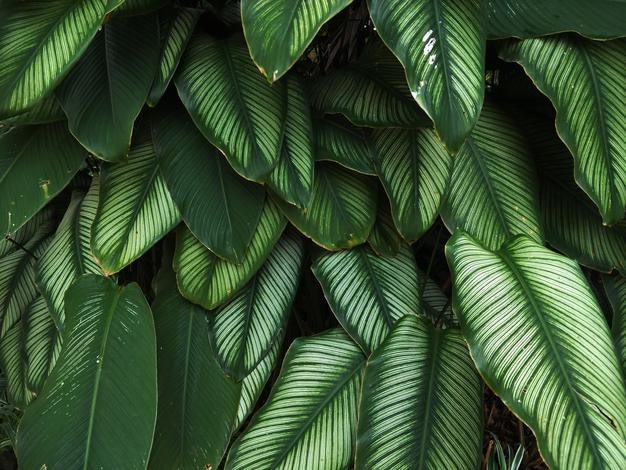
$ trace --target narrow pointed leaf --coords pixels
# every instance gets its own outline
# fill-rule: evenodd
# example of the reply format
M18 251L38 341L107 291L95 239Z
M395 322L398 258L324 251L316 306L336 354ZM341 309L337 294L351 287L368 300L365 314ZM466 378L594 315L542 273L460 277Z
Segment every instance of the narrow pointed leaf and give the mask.
M126 18L115 18L107 23L93 41L83 57L72 70L56 92L58 98L67 116L71 132L91 153L105 160L116 161L126 158L130 145L134 122L145 102L158 66L158 20L156 14Z
M612 321L612 333L618 360L621 364L622 370L626 376L626 282L623 277L613 276L603 276L603 285L607 296L611 304L613 316Z
M66 297L66 326L63 348L55 366L38 399L27 408L19 427L17 439L17 454L21 468L96 468L110 466L117 468L144 468L147 463L153 435L156 415L156 350L154 326L150 309L138 285L134 284L124 288L117 287L111 280L96 275L86 275L73 285Z
M327 470L339 470L349 467L352 459L360 388L365 359L358 347L340 330L331 330L320 335L295 340L286 355L281 372L266 403L252 419L250 425L234 443L225 466L227 470L252 468L260 470L275 468L287 469L304 468L317 468Z
M433 0L417 2L410 0L369 0L368 4L372 19L382 39L396 55L406 70L408 84L415 99L433 120L436 131L450 150L457 151L471 131L481 110L484 91L484 64L486 39L483 3L479 0Z
M503 59L520 63L540 90L549 97L557 111L556 125L559 135L574 156L576 181L597 205L605 223L612 224L623 218L626 207L626 161L623 157L626 152L626 113L621 103L626 102L626 89L623 85L626 80L626 39L599 43L569 35L561 35L506 43L500 50L500 55Z
M282 131L286 108L286 100L282 84L269 85L253 64L243 41L237 39L219 40L205 34L197 34L192 39L182 59L175 81L180 98L197 126L205 137L225 154L232 167L245 178L262 182L277 164L280 151Z
M363 382L363 390L360 407L355 469L381 468L474 469L479 467L482 455L483 416L482 401L482 384L469 355L466 343L458 329L436 329L425 319L408 314L398 321L387 338L368 360Z
M581 469L592 468L619 468L626 459L626 395L623 378L607 324L596 300L579 267L574 261L554 253L525 236L516 236L496 252L488 251L460 230L449 240L446 252L452 273L453 305L472 356L485 381L515 414L528 424L535 434L540 451L547 465L553 468Z

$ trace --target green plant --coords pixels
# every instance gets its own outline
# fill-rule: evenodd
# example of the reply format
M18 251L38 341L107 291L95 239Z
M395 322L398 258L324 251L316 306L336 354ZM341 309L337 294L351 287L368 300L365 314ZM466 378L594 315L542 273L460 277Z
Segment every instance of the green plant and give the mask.
M406 468L459 469L479 467L517 469L529 464L535 443L504 448L498 437L483 459L485 383L532 431L545 464L562 469L617 469L626 466L626 190L626 39L626 2L609 0L596 2L449 0L208 0L7 0L0 2L0 229L0 366L6 380L0 405L1 444L14 448L21 469L122 468L289 469Z

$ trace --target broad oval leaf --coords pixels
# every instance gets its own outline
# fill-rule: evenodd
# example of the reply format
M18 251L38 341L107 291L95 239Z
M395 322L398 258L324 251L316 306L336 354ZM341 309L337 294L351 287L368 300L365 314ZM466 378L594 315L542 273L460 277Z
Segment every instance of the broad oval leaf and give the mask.
M242 0L241 7L242 25L251 56L261 71L273 83L286 73L304 52L324 23L350 4L353 0L328 0L320 2L311 2L307 0Z
M19 0L6 0L0 7L0 99L0 116L10 116L27 110L52 91L57 84L80 57L97 31L106 13L120 4L123 0L52 0L40 3L26 2Z
M126 158L130 146L134 123L145 102L158 66L158 20L156 14L126 18L115 18L107 23L92 42L85 54L68 75L57 90L56 94L67 116L71 132L91 153L105 160L116 161Z
M556 124L559 135L574 156L576 181L597 205L606 224L613 224L623 218L626 207L626 113L622 104L626 101L626 89L623 85L626 81L626 39L599 43L569 35L561 35L544 38L508 42L500 50L500 55L503 59L520 63L540 90L549 97L557 111Z
M176 249L173 262L177 277L177 282L183 296L192 302L200 305L207 309L213 309L234 296L254 275L263 263L280 237L286 225L286 221L274 203L267 199L251 241L240 264L238 264L219 258L194 237L192 233L184 227L179 228L176 239Z
M15 232L66 186L83 163L88 153L70 136L64 121L40 126L15 128L0 136L0 230L3 235Z
M436 130L449 150L456 152L470 133L480 114L484 92L484 64L486 39L483 2L479 0L434 0L424 1L404 0L369 0L368 4L372 19L382 39L396 55L405 68L408 84L415 99L433 120Z
M482 457L483 414L482 403L482 384L473 364L463 337L457 328L439 329L433 327L428 320L412 315L407 315L397 322L387 338L368 360L363 381L363 389L360 406L355 469L409 468L470 470L478 468Z
M323 254L314 261L312 269L323 289L325 297L341 325L368 355L380 345L395 322L404 315L420 313L419 286L417 268L414 258L408 247L403 246L396 256L378 256L364 245L351 250Z
M205 137L225 154L232 167L245 178L263 182L276 165L279 157L286 109L286 98L282 84L269 85L255 67L244 44L237 39L219 40L205 34L197 34L192 39L183 56L175 81L179 96L197 126Z
M138 285L132 284L124 288L117 287L110 279L94 275L85 275L75 283L66 296L66 325L63 348L55 366L44 386L40 397L28 407L20 423L17 438L17 454L22 468L144 468L147 463L155 425L157 399L155 333L151 311ZM63 436L56 440L50 436Z
M310 202L306 208L301 209L278 200L280 207L292 224L297 227L300 231L319 245L330 250L336 250L344 248L350 248L365 242L375 222L377 198L377 187L368 177L351 172L338 165L328 164L317 164Z
M246 248L250 243L263 208L264 192L262 187L241 179L231 168L217 149L204 139L190 121L181 105L165 108L154 118L152 129L155 149L161 173L172 197L179 209L186 224L196 237L207 247L219 256L229 260L241 262L245 256Z
M554 253L523 235L515 237L496 252L488 251L466 234L458 231L447 244L446 252L452 273L453 305L472 356L484 379L512 411L530 426L535 434L543 458L549 467L570 469L619 468L626 460L626 396L622 375L607 325L599 306L579 267L574 261Z
M296 339L292 344L285 358L280 375L274 385L267 402L253 417L248 427L231 447L225 469L293 469L316 468L327 470L339 470L349 467L352 459L357 419L358 402L365 359L360 350L343 331L335 329L316 336Z

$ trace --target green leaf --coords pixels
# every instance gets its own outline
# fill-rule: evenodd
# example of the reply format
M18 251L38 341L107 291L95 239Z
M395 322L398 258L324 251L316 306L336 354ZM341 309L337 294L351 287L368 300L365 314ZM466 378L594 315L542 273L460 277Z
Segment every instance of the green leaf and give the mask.
M522 2L515 0L499 0L487 2L488 12L488 18L487 31L490 39L512 37L525 38L542 36L567 31L576 32L584 36L595 39L612 39L626 35L626 25L623 20L626 16L626 3L620 0L600 0L593 2L589 2L582 0L569 0L565 7L561 0L526 0Z
M378 157L378 173L390 201L392 214L396 227L405 240L413 242L426 232L435 221L450 178L452 161L432 130L428 129L407 130L391 129L375 130L372 135L373 146Z
M344 248L350 248L365 242L375 222L377 198L377 188L368 177L351 172L338 165L328 164L317 164L311 198L307 208L301 209L278 200L280 207L292 224L297 227L300 231L319 245L330 250L336 250Z
M0 136L0 230L2 234L10 234L16 231L41 209L48 201L59 193L69 182L82 164L87 154L68 132L64 121L40 126L16 128Z
M414 258L408 247L403 246L396 256L378 256L365 246L351 250L323 254L314 261L312 269L323 289L324 295L340 324L368 355L380 345L396 320L407 314L420 314L419 287L417 269Z
M137 283L121 289L108 279L94 275L85 275L75 283L66 296L66 325L63 348L55 366L44 386L40 397L28 407L21 421L17 437L17 454L21 468L144 468L147 464L155 425L157 398L155 334L151 311Z
M158 391L159 400L155 436L151 454L149 467L156 469L217 468L229 441L239 402L240 386L225 376L215 359L206 337L207 329L206 312L201 308L183 299L178 292L174 275L169 266L165 265L157 277L156 286L156 296L153 307L157 339Z
M623 218L626 207L626 162L623 157L626 151L626 113L621 105L626 99L623 83L626 82L626 40L621 40L599 43L569 35L562 35L545 38L508 42L500 50L500 55L503 59L520 63L539 89L550 98L557 111L556 125L559 135L574 156L576 181L597 205L606 224L613 224Z
M593 468L619 468L626 459L626 396L622 375L608 328L599 306L579 267L574 261L554 253L523 235L513 238L495 253L488 251L463 232L457 232L448 243L446 252L452 273L453 305L472 356L485 381L513 412L532 428L545 463L552 468L582 469Z
M64 121L66 118L62 108L54 94L50 94L27 111L5 119L0 119L0 128L7 126L17 126L26 125L45 124L60 121Z
M159 12L161 44L159 66L148 96L147 103L150 106L156 106L165 92L178 66L182 56L202 11L198 9L186 8L179 8L164 9Z
M305 0L294 0L287 2L283 0L242 0L241 5L242 24L249 50L254 61L263 74L272 82L276 81L287 72L305 51L307 47L324 24L334 16L350 4L353 0L330 0L322 2L309 2Z
M482 384L469 355L466 343L458 329L436 329L427 320L411 315L407 315L398 321L387 338L368 360L363 381L363 389L360 406L355 469L384 468L479 469L482 456L483 417Z
M179 289L185 298L210 310L215 308L234 296L254 275L266 259L285 228L286 222L276 205L267 199L258 224L242 261L238 264L220 258L210 251L184 227L179 228L176 239L176 249L174 257L174 268L176 272Z
M284 200L299 207L305 207L309 201L313 182L314 162L314 150L313 131L307 92L301 79L294 75L288 75L285 80L287 92L287 106L285 127L282 145L278 163L271 173L267 182L269 187L274 191Z
M485 14L482 0L437 0L416 2L412 0L368 0L369 10L374 24L382 39L396 55L406 70L408 84L415 99L432 119L436 130L449 150L456 152L470 133L480 114L484 92L484 66L486 37L484 21Z
M97 212L91 233L91 243L94 254L103 270L108 274L117 272L138 258L181 222L181 216L161 176L149 132L135 138L127 160L112 164L102 165L100 196Z
M219 256L228 260L240 262L244 259L246 248L250 243L263 208L264 192L262 187L243 180L234 172L216 148L206 141L193 125L181 105L168 108L154 118L152 129L155 149L162 175L173 199L178 207L186 224L197 238L207 247Z
M41 3L26 2L19 0L5 0L0 7L0 100L0 117L11 116L27 110L51 92L82 54L98 30L105 14L120 4L123 0L51 0Z
M58 329L63 331L65 320L65 294L68 288L84 273L101 274L102 270L98 266L90 247L91 233L91 227L95 216L98 202L99 186L98 177L94 177L88 193L75 192L50 244L43 255L37 260L37 282L53 319Z
M436 324L441 321L448 326L457 326L458 322L454 316L452 311L450 299L443 293L435 281L418 270L418 274L420 285L420 292L421 310L425 316L429 318Z
M7 390L9 401L23 409L37 396L56 361L61 345L61 338L41 295L31 302L23 311L20 318L7 332L0 342L0 361L2 365L2 369L7 381Z
M279 157L286 109L286 98L282 84L271 86L263 78L254 65L243 42L238 39L219 40L205 34L197 34L192 39L183 56L175 81L181 100L204 136L224 153L234 169L245 178L263 182L276 165Z
M85 54L68 75L56 92L58 98L67 116L71 132L91 153L105 160L117 161L126 157L130 146L134 123L145 102L158 66L159 51L158 20L156 14L127 18L115 18L107 23L92 42Z
M288 230L278 242L262 267L248 285L243 289L228 303L219 308L210 319L209 339L222 369L230 376L240 381L250 374L271 350L274 343L279 342L282 337L299 282L299 277L303 254L303 243L301 237Z
M55 214L52 208L44 208L35 214L29 221L13 234L0 238L0 258L19 250L21 246L24 246L28 241L39 233L47 235L50 230L54 230L52 218Z
M623 277L613 276L603 276L603 285L607 296L610 302L613 314L612 323L612 333L618 360L621 364L622 370L626 376L626 282Z
M523 138L510 118L504 113L496 108L485 106L472 135L467 140L454 159L452 173L446 197L441 209L441 215L445 224L452 233L456 228L461 228L492 249L497 249L504 241L517 234L526 234L541 242L543 236L540 221L537 178L533 163Z
M335 329L316 336L296 339L288 351L280 374L265 405L255 414L246 430L233 444L226 463L225 469L256 469L261 470L275 468L294 469L315 468L331 470L348 468L351 463L357 420L358 402L365 359L356 345L341 330Z
M402 239L394 224L391 213L390 204L383 190L379 190L378 205L378 209L376 221L368 238L368 243L375 253L381 256L395 256L399 251L402 243Z
M167 4L169 0L124 0L123 4L116 9L114 13L116 15L127 15L129 16L142 14L156 10Z

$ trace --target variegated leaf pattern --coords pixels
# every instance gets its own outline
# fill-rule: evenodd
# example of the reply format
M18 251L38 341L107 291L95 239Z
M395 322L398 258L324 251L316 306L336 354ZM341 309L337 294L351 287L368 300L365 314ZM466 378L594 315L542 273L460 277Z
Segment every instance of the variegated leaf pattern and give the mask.
M486 249L465 233L458 231L448 242L446 252L452 273L453 305L474 361L486 382L515 414L528 424L535 434L540 451L546 463L553 468L581 469L596 468L619 468L626 459L626 395L623 378L607 324L596 300L579 267L574 261L552 252L526 236L520 235L505 243L499 251L493 252Z
M51 208L44 208L38 212L24 225L14 233L4 237L0 238L0 259L8 254L19 250L23 246L32 238L41 233L47 234L49 231L54 229L52 219L55 213Z
M610 302L612 309L612 334L618 359L621 365L623 373L626 375L626 282L622 276L603 276L603 283L606 294Z

